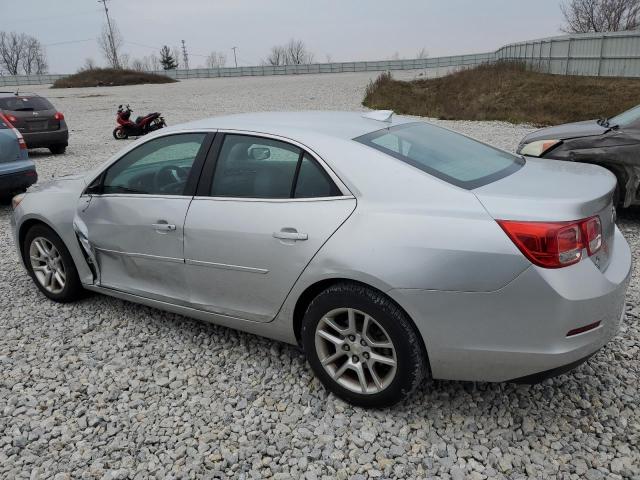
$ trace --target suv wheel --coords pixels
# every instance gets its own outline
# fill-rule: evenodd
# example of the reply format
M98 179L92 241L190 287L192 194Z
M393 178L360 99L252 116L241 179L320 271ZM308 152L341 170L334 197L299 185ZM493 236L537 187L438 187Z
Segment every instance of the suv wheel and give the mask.
M49 149L52 154L57 155L64 154L66 150L66 145L53 145L49 146Z
M305 314L301 332L302 343L308 360L315 373L327 389L348 402L365 407L386 407L407 398L425 378L429 366L422 341L408 316L398 306L382 293L358 284L342 283L333 286L319 294L310 304Z

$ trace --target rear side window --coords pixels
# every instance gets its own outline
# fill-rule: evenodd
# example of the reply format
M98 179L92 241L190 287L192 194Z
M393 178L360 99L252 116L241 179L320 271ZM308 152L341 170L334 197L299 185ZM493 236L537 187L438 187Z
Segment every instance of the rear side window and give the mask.
M329 197L342 195L328 175L310 155L298 147L282 141L262 137L233 134L226 134L216 164L210 195L216 197L260 198L275 199Z
M44 98L40 97L32 97L13 96L7 97L0 98L0 110L15 111L35 111L52 110L54 108L50 102Z
M424 123L411 123L373 132L357 138L354 140L371 147L405 162L423 171L457 186L468 189L477 188L509 175L521 168L524 163L522 158L500 150L446 129Z

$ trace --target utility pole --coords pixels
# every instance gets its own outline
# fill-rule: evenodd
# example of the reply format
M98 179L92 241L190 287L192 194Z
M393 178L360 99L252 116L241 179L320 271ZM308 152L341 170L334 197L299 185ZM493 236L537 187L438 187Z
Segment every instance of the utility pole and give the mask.
M188 54L186 48L185 40L182 40L182 45L183 59L184 67L187 71L189 68Z
M232 48L232 49L234 53L234 59L236 69L238 67L237 62L236 50L239 48L235 46L233 47Z
M119 61L117 57L117 52L115 46L112 27L108 11L107 2L109 0L98 0L98 3L103 3L109 31L109 41L112 53L114 65L115 68L119 68Z

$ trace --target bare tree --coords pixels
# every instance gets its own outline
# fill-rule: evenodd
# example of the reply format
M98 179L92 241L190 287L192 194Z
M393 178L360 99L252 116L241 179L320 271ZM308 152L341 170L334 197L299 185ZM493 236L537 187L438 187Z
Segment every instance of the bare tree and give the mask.
M32 73L39 74L45 73L47 66L46 56L42 45L39 40L33 37L26 36L24 41L21 61L20 61L24 74L31 75Z
M102 32L98 40L98 44L106 60L109 67L117 69L122 68L121 62L123 38L116 24L113 20L111 30L106 23L103 27ZM114 35L111 36L110 30Z
M291 39L285 47L284 46L286 57L286 63L290 65L295 65L308 64L312 63L314 58L314 54L308 51L304 43L300 40Z
M86 58L83 65L80 69L79 71L90 71L96 69L97 67L95 60L93 58L87 57L89 58Z
M570 33L603 32L633 30L640 28L640 0L564 0L560 6L566 22L563 31Z
M389 60L400 60L401 58L401 57L398 51L396 51L390 56Z
M0 32L0 62L9 75L18 75L22 59L23 59L27 37L25 34L20 34L13 32Z
M418 59L424 59L428 58L429 55L427 49L424 47L423 47L417 52L416 57Z
M227 58L226 54L222 53L223 52L212 51L209 55L206 60L206 66L211 69L216 68L224 67L227 62Z
M136 58L131 61L131 69L142 72L146 70L145 69L144 59L142 59Z
M175 69L180 69L182 65L181 58L181 52L180 48L174 46L172 49L172 55L175 61L176 65Z
M159 57L154 52L147 57L148 66L148 70L153 71L158 71L162 69L161 63Z
M264 61L265 65L277 66L286 64L286 52L283 46L272 46L270 53Z

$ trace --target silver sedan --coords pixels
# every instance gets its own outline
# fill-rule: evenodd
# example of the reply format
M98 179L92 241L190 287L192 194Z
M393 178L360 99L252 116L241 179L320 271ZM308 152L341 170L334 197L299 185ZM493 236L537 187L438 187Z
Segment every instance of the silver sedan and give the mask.
M623 311L631 264L630 248L616 226L612 195L617 182L611 172L596 166L516 156L439 127L386 113L304 112L248 114L215 118L169 128L135 142L93 171L39 185L13 199L15 239L23 264L42 293L54 301L70 302L89 290L302 346L315 374L330 391L354 404L375 407L390 405L408 396L427 377L463 380L531 382L566 371L591 356L616 334Z

